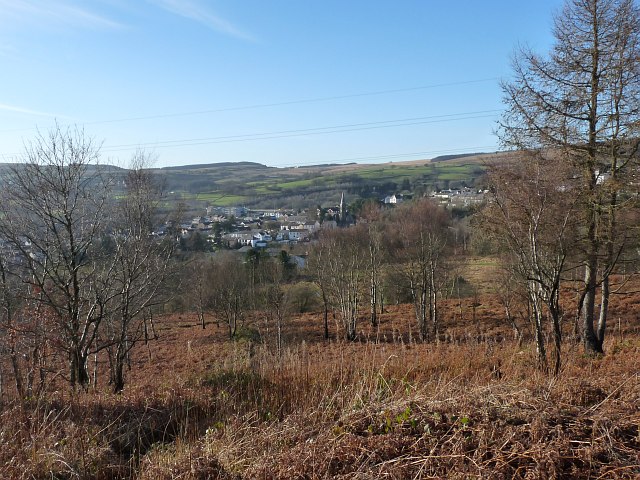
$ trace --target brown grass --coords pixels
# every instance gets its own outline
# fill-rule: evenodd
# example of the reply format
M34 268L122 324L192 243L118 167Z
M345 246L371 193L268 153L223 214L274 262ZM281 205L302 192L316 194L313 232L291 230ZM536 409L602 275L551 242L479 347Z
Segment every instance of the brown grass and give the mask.
M106 385L87 393L49 392L45 397L24 402L6 401L0 413L0 478L254 479L393 478L638 478L640 474L640 384L637 366L640 350L640 337L630 328L610 335L606 357L584 358L578 345L565 344L565 365L558 379L542 375L535 368L535 354L527 344L522 348L507 339L510 330L498 318L490 297L485 296L477 314L479 334L469 334L470 304L442 306L449 319L438 344L419 344L408 331L412 322L410 306L393 306L383 317L379 329L362 323L359 342L323 341L318 314L304 314L290 321L285 333L287 347L281 356L275 355L265 323L258 317L251 326L262 334L263 345L244 339L228 342L224 329L211 324L203 331L193 316L165 317L158 325L160 340L135 352L129 385L121 396L108 393Z

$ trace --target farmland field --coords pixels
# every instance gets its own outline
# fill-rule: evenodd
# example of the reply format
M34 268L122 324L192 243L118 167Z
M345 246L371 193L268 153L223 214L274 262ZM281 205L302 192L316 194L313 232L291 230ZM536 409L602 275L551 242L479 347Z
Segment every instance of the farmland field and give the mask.
M421 161L391 163L375 165L339 165L299 168L274 168L248 162L235 164L215 164L193 167L160 169L156 170L167 186L167 190L185 200L200 205L228 206L240 204L250 206L267 205L271 208L309 208L317 205L330 206L327 202L337 202L342 192L346 192L350 204L358 199L382 197L396 193L411 193L415 191L434 191L441 188L482 185L485 166L507 156L503 154L470 156L438 162Z

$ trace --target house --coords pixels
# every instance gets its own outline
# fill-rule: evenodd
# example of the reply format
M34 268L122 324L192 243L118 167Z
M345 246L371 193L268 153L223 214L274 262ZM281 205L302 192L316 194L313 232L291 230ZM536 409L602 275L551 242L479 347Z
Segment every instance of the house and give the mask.
M399 194L398 195L394 194L390 196L386 196L383 200L384 204L395 204L402 203L404 200L404 196Z
M181 236L185 237L189 236L191 232L195 230L194 226L190 223L184 223L186 224L181 224L178 231L181 235Z
M289 215L285 216L285 221L291 223L303 223L307 221L307 216L305 215Z
M225 242L231 245L235 244L238 245L251 245L252 239L253 241L253 236L252 232L248 231L244 231L240 232L233 232L226 234L222 237Z
M309 221L304 223L303 227L308 230L312 233L320 229L321 225L319 221Z
M309 230L303 229L297 229L293 230L289 230L289 240L292 241L302 241L309 240L310 234Z
M257 232L253 232L253 239L259 241L264 242L268 242L272 241L272 236L268 233L263 231L259 231Z
M247 211L245 207L233 206L229 207L211 206L207 206L206 209L206 214L209 216L219 215L225 216L228 218L232 216L239 218L245 216Z

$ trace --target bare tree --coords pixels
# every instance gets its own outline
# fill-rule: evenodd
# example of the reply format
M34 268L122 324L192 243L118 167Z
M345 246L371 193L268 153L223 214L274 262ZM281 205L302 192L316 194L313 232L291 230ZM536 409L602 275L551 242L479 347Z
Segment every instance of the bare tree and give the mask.
M360 217L365 222L366 228L367 248L368 252L367 265L369 285L370 321L373 327L378 325L378 310L382 311L382 292L381 283L383 266L385 261L386 248L383 240L384 234L382 220L382 212L377 203L366 203L363 208Z
M349 228L323 232L319 241L319 247L326 253L323 264L323 274L329 288L327 292L331 303L337 307L342 322L347 340L355 340L358 315L365 286L366 270L366 265L368 254L363 244L362 237L364 230L360 228Z
M640 121L640 13L634 0L567 0L564 9L555 17L554 28L555 43L549 56L545 58L525 49L519 51L513 62L514 80L502 84L507 108L498 132L504 145L524 150L553 149L559 161L572 166L580 182L580 188L584 195L580 212L584 226L582 231L581 262L585 274L578 310L582 317L582 334L585 351L589 353L603 352L610 292L609 279L625 242L624 228L618 224L619 210L632 203L623 199L631 188L630 181L637 166L636 162L640 139L638 128ZM602 284L599 316L596 311L597 289Z
M212 300L212 309L215 314L224 321L228 328L229 337L232 338L236 335L239 324L243 321L245 313L250 304L250 287L251 277L239 258L231 252L215 257L212 266L214 272L211 278L213 295Z
M206 315L211 306L212 302L211 275L213 271L212 262L205 258L199 257L192 260L189 270L189 288L185 293L191 300L193 306L197 313L199 322L203 330L206 328Z
M434 338L438 332L438 296L441 283L441 270L443 265L447 243L447 227L449 218L445 210L428 200L422 200L397 209L392 217L391 227L396 240L393 255L396 259L395 268L400 274L398 278L403 282L403 288L409 290L413 305L421 341L428 341Z
M25 285L26 300L45 309L55 335L55 340L68 359L70 385L86 386L89 381L86 363L103 317L99 304L99 292L96 281L96 268L87 252L98 239L105 220L105 206L111 193L111 183L97 163L99 156L99 147L81 131L56 127L46 135L40 134L26 148L24 163L14 166L2 186L2 196L0 218L0 237L14 249L21 260L21 271L16 273Z
M158 222L157 205L161 198L161 191L149 169L150 157L143 152L137 152L132 159L130 167L124 179L125 191L117 203L112 226L111 247L101 278L103 285L100 306L104 311L105 323L101 338L105 343L110 363L111 376L110 382L115 392L121 391L125 384L124 369L127 356L138 341L144 338L147 319L146 315L152 307L161 303L169 296L164 288L170 272L170 261L176 244L170 239L159 239L152 235L154 221Z
M319 287L323 308L323 328L325 340L329 339L329 328L328 321L329 311L331 307L331 298L329 294L331 286L331 275L329 269L328 263L331 252L331 241L327 239L317 243L310 252L305 269L311 274L314 282Z
M558 374L561 366L562 312L560 305L560 289L566 261L575 244L576 220L575 206L580 199L580 193L571 175L571 169L549 168L556 160L540 152L520 156L516 161L491 169L489 175L493 200L482 213L481 224L496 237L497 242L505 246L515 260L511 265L514 279L522 279L525 285L531 310L540 367L544 370L548 369L545 340L545 309L550 318L554 341L554 373Z
M524 281L519 275L519 270L515 264L518 261L513 259L512 254L501 255L500 268L495 281L496 295L500 304L504 309L507 323L512 327L515 340L521 345L524 339L524 334L522 326L518 322L518 317L523 317L526 321L530 318L526 310L528 303L528 296L526 293L526 289L522 288Z
M260 289L260 296L266 323L268 329L270 324L274 325L275 329L275 334L276 352L281 355L283 347L283 327L290 309L290 299L284 284L286 273L285 266L280 259L271 259L265 266L265 277Z

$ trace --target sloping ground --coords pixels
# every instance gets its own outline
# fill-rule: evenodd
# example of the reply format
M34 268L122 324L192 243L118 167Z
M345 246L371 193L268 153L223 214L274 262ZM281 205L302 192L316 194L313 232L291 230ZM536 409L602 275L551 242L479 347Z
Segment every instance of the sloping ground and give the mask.
M319 204L326 207L339 200L342 192L347 192L349 204L358 199L383 197L388 194L422 191L422 187L443 188L451 182L451 186L465 183L471 185L482 176L487 165L503 162L517 155L512 152L499 152L483 154L473 154L431 163L428 159L398 162L365 164L361 163L321 165L298 168L289 167L285 168L268 167L253 162L223 163L161 168L153 170L162 180L171 197L199 205L204 204L219 206L243 205L264 208L313 208ZM402 186L406 181L410 181L409 185Z
M260 314L249 319L239 339L228 341L225 328L211 321L202 330L194 314L175 315L157 319L155 329L159 338L148 345L140 344L134 353L126 390L120 395L109 394L103 364L99 366L98 389L72 394L64 387L21 404L7 401L0 410L0 478L270 479L485 478L640 478L640 379L638 375L640 311L636 296L618 297L612 308L612 324L604 358L587 358L568 335L563 352L564 366L557 379L536 371L535 353L528 341L521 346L511 340L511 327L505 324L498 300L489 293L441 303L443 321L438 343L417 343L411 305L388 305L378 327L361 318L358 342L342 343L339 328L331 318L331 341L323 340L320 313L301 314L288 320L284 333L285 348L277 354L273 327Z
M397 340L387 343L306 342L290 346L280 356L265 346L256 346L245 340L230 343L210 324L205 331L186 318L165 320L159 344L138 352L139 367L130 386L120 397L100 391L73 395L55 393L26 405L5 405L0 418L0 477L5 478L276 479L373 478L637 478L640 474L640 382L637 371L640 338L629 333L610 342L608 355L599 359L584 358L575 345L566 346L566 366L557 380L536 372L533 351L508 342L470 341L463 344L424 345Z

